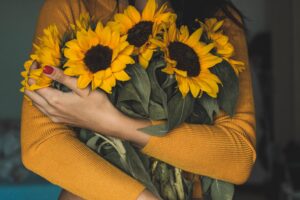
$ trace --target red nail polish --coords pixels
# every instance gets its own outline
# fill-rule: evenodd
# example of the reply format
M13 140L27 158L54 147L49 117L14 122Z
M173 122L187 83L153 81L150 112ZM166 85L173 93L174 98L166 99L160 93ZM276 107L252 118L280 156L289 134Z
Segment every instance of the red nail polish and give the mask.
M43 70L44 73L49 75L53 73L54 69L53 67L49 66L45 66Z

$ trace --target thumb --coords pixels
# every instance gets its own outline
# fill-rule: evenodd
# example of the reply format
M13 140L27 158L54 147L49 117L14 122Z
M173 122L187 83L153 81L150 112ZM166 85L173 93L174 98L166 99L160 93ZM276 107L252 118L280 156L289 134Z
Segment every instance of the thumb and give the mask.
M50 78L66 86L72 90L80 96L86 96L88 93L88 89L81 89L77 87L77 78L71 77L64 74L63 70L60 69L55 67L49 66L45 66L43 70L43 73Z

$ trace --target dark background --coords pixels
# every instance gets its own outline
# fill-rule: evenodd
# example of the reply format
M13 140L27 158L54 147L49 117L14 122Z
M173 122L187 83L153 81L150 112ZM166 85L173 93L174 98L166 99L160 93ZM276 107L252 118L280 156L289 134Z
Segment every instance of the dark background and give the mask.
M300 152L299 148L300 132L300 38L300 0L235 0L233 1L246 17L246 20L250 61L252 70L257 120L257 148L258 158L248 183L242 186L238 186L235 199L247 200L300 199ZM11 199L18 200L28 199L32 200L37 199L46 200L55 199L59 193L59 188L50 184L38 177L25 170L20 162L19 127L22 94L18 92L21 80L20 73L23 68L23 62L28 58L35 26L42 0L2 0L0 4L0 89L1 93L0 100L0 199Z

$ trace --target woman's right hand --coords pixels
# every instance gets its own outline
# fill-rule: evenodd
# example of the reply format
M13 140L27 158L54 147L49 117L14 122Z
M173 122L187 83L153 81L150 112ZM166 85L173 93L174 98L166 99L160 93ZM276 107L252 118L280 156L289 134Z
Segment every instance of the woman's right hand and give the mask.
M158 198L153 194L149 191L148 190L144 190L139 196L137 199L138 200L158 200Z
M83 200L83 199L65 190L63 190L60 195L59 198L59 200ZM158 200L158 198L153 195L150 191L146 190L144 190L139 196L137 199L138 200Z

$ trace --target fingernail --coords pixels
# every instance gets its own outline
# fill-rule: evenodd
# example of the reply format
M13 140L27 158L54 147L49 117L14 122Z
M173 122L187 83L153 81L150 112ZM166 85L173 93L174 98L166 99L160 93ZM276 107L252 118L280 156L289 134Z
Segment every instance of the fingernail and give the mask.
M43 70L44 73L49 75L53 73L54 69L53 67L49 66L45 66Z

